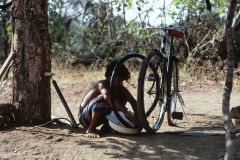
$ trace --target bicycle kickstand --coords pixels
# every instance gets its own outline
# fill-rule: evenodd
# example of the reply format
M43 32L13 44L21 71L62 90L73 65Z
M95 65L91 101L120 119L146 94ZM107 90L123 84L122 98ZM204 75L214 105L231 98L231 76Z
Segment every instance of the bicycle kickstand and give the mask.
M185 118L188 124L189 124L187 117L185 112L184 107L186 107L184 103L183 99L179 92L177 92L177 96L181 105L183 112Z

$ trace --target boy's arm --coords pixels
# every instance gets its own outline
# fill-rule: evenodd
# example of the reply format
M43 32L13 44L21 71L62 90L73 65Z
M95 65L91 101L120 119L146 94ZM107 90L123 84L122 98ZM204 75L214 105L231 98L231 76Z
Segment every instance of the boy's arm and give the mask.
M82 100L82 103L81 101L79 109L80 111L82 110L95 98L100 94L100 92L98 86L99 82L97 82L91 89L91 90L87 92L87 93Z
M110 96L109 91L107 88L102 88L100 91L104 99L104 100L110 104L111 104ZM115 102L115 103L117 110L121 111L125 114L129 113L128 112L127 109L120 104L116 99Z
M139 123L139 121L136 114L134 117L133 115L129 113L127 109L120 103L116 100L115 99L115 103L116 109L124 113L124 114L134 125L138 125ZM111 103L109 89L107 85L103 83L101 84L100 84L99 88L100 92L102 95L105 101L109 103L110 105ZM134 111L137 115L137 102L136 103L132 100L136 100L132 97L130 101L129 102L129 103L134 106L132 106L134 110Z
M134 116L138 119L137 103L137 102L130 92L128 91L130 90L126 89L123 85L122 88L123 86L122 91L123 95L126 101L129 102L134 112Z
M125 100L130 103L131 106L134 112L137 113L137 102L133 96L129 91L128 89L123 86L122 85L120 90L122 97L123 95L124 100Z
M128 112L128 110L123 106L122 105L122 104L117 101L116 99L115 102L115 103L117 110L122 111L126 117L127 118L132 122L132 124L136 125L134 126L139 126L140 122L138 118L137 110L133 109L135 114L134 115L134 116ZM133 105L132 107L134 108ZM137 106L137 103L136 104Z

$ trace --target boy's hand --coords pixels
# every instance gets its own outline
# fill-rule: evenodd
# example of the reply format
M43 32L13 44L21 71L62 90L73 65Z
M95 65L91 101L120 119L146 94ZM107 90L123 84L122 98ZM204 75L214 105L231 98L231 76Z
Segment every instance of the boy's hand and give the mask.
M131 121L134 126L139 126L139 122L138 121L133 115L128 112L125 113L126 118L127 118Z

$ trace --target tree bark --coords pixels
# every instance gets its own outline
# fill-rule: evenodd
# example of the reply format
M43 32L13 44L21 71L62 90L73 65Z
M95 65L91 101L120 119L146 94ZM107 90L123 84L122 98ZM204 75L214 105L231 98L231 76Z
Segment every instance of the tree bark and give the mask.
M16 121L22 124L34 124L41 123L51 120L51 106L50 77L44 77L44 72L51 72L51 42L48 30L47 1L48 0L12 0L12 16L13 38L11 52L17 55L14 59L15 63L13 67L13 95L12 102L16 109Z
M224 89L222 104L222 110L224 123L224 127L226 132L225 136L226 142L226 153L224 159L227 160L233 160L234 158L234 154L236 149L234 139L235 141L235 132L231 121L230 102L230 97L232 89L233 82L234 64L234 49L233 34L232 25L234 14L236 7L237 0L229 0L228 13L227 18L225 23L226 27L225 32L227 44L227 68L226 79Z

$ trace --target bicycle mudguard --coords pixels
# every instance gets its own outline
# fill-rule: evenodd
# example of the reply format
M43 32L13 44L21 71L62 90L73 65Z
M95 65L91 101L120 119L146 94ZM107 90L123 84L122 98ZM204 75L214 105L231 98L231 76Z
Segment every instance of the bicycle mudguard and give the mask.
M167 30L167 35L177 38L184 38L184 33L180 31L176 30Z

